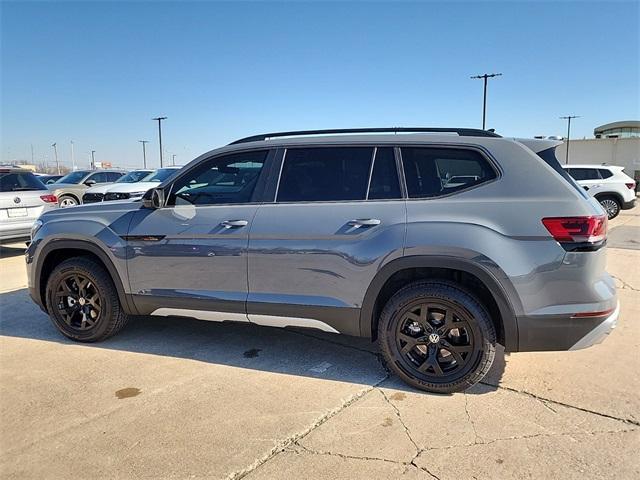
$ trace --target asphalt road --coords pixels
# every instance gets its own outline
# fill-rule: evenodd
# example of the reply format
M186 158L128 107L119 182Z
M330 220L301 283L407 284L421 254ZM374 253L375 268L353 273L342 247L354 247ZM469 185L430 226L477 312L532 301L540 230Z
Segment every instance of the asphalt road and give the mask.
M617 280L622 309L618 328L601 344L584 351L499 355L493 370L483 383L464 393L440 397L411 390L381 368L374 346L365 340L310 331L297 331L174 319L136 319L117 337L100 344L82 345L67 341L55 331L48 319L28 298L21 247L3 248L0 260L0 473L3 478L185 478L272 479L291 478L354 479L577 478L640 479L640 268L640 209L625 212L612 222L607 267Z

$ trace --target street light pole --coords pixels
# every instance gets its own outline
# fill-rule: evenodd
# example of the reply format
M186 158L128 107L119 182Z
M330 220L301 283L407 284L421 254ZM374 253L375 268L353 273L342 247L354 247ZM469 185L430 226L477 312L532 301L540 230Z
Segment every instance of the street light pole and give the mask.
M74 156L74 143L71 139L70 143L71 149L71 157L72 167L72 171L75 171L76 169L75 161Z
M502 76L502 73L498 73L486 74L479 75L473 76L469 78L474 79L483 79L484 88L483 89L483 106L482 125L482 129L485 130L486 124L486 114L487 92L488 78L494 78L492 77Z
M143 153L143 168L147 169L146 168L146 143L148 143L148 141L144 140L139 140L140 143L142 143Z
M570 140L570 136L571 120L575 118L580 118L580 116L573 115L569 115L567 116L562 116L558 118L562 119L567 120L567 144L566 149L565 164L569 164L569 154Z
M52 145L52 146L54 150L54 155L56 164L57 174L60 174L60 168L58 159L57 148L57 144L55 141Z
M159 140L160 160L160 166L162 169L163 165L162 141L161 121L167 119L167 117L158 117L151 119L157 121L158 121Z
M172 165L175 166L175 160L176 154L173 154L172 157Z
M95 158L94 153L95 155L95 150L91 150L91 170L94 170L95 168Z

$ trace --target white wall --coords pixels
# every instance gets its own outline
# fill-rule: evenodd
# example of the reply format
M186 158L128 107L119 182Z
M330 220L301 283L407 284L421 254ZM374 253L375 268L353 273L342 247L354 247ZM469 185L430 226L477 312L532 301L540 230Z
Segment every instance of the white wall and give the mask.
M604 164L624 166L627 174L632 177L640 178L640 138L609 138L605 139L596 139L570 140L569 164ZM556 156L563 165L565 162L566 148L566 143L558 146L556 150Z

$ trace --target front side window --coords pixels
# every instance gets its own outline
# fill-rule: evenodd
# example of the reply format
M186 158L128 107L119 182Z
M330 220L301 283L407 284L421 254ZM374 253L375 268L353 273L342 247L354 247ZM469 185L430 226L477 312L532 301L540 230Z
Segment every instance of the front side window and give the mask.
M322 148L296 148L287 150L281 172L276 201L281 202L346 201L353 200L365 200L373 151L373 147L324 147Z
M204 162L185 174L173 184L168 204L173 205L187 204L202 205L248 203L251 198L267 155L267 151L250 151L215 158Z
M115 182L123 176L123 174L118 172L108 172L106 175L108 183L109 182Z
M105 183L109 182L108 178L107 173L103 172L99 172L92 175L87 179L87 181L91 180L99 184L101 183Z
M475 186L496 178L496 173L485 158L478 152L466 149L440 148L423 148L403 147L401 153L409 198L426 198L446 195Z

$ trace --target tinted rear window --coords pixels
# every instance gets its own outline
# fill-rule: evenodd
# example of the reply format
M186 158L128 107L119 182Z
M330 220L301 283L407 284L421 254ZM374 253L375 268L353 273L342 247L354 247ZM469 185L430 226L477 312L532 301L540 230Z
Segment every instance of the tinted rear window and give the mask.
M326 147L324 148L299 148L287 150L281 174L277 197L277 202L341 201L356 200L364 200L366 196L369 173L374 148L368 147Z
M576 180L595 180L601 178L598 169L592 168L568 168L569 174Z
M602 179L606 179L612 177L613 175L613 174L610 170L606 169L599 169L599 173L600 173Z
M27 191L48 190L45 186L36 176L29 172L21 173L0 173L0 192Z
M463 149L425 148L402 147L401 152L409 198L424 198L435 197L449 194L475 186L496 178L496 174L484 157L476 151Z
M559 174L563 178L577 191L578 191L583 198L588 198L588 196L585 192L573 179L566 170L562 167L555 154L556 147L555 146L537 153L537 155Z
M399 181L393 148L389 147L377 148L371 178L368 195L367 199L396 199L401 197Z

